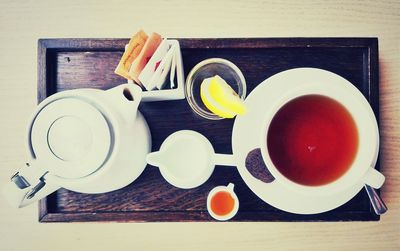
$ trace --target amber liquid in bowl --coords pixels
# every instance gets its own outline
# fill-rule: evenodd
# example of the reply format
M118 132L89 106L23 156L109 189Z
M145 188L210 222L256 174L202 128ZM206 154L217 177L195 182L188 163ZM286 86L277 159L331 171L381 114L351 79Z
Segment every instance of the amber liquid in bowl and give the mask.
M223 216L227 215L233 211L235 202L234 199L230 193L226 191L218 191L211 199L211 209L215 214L219 216Z

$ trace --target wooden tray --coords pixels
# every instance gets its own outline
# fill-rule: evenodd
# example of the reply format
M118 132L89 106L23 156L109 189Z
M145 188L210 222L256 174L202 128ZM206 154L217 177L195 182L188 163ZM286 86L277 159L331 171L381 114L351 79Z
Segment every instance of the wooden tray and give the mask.
M140 177L130 185L120 190L108 193L93 195L77 193L61 189L40 201L39 222L125 221L141 222L170 221L212 221L206 210L206 198L209 191L217 185L225 185L231 182L235 183L235 190L240 200L240 209L233 221L379 221L379 216L375 215L364 190L346 204L332 211L314 215L299 215L287 213L276 209L260 200L245 184L236 169L217 166L211 178L203 185L195 189L183 190L169 185L161 176L158 168L148 166ZM317 67L337 73L353 83L367 97L378 119L378 40L374 38L257 38L253 39L180 39L186 77L191 68L203 59L214 57L226 58L236 64L242 71L247 81L248 94L265 79L281 71L297 67ZM127 39L40 39L39 43L38 56L38 102L50 95L63 90L86 87L108 89L126 81L113 73L116 66L123 52ZM195 130L205 135L218 153L231 153L231 131L234 120L210 121L197 116L190 108L185 100L161 102L142 103L139 108L146 118L152 133L153 150L158 150L165 138L173 132L184 129Z

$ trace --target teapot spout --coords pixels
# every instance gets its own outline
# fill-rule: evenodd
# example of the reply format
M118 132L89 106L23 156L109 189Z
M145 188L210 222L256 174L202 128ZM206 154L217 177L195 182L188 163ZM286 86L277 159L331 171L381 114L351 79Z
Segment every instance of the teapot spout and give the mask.
M142 89L138 85L131 83L122 84L109 90L105 92L108 98L117 108L120 112L123 118L129 122L133 122L135 120L137 112L142 96Z

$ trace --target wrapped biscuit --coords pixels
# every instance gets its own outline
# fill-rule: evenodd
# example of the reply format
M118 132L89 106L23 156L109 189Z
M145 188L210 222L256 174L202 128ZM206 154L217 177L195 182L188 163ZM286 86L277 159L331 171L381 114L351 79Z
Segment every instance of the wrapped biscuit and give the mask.
M154 31L147 40L140 53L135 59L131 66L128 74L130 78L134 80L137 83L141 85L141 82L138 77L143 69L158 47L162 41L162 36L156 33Z
M116 69L115 68L115 73L127 79L131 79L133 78L129 76L129 71L131 67L132 64L139 55L141 52L148 38L148 35L142 30L141 30L135 34L130 40L128 45Z

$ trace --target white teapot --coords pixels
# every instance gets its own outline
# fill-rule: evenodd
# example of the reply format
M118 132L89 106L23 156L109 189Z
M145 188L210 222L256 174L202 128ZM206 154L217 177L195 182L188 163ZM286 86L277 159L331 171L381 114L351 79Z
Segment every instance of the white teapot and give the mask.
M27 143L28 149L31 159L27 165L14 174L3 191L10 202L17 207L23 207L46 196L61 187L77 192L90 193L104 193L124 187L136 179L143 171L146 165L146 156L151 150L151 135L147 124L143 116L138 110L142 92L140 87L134 84L123 84L106 91L94 89L80 89L64 91L53 95L45 99L37 108L28 128Z

